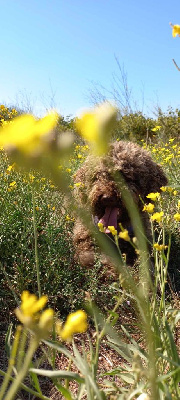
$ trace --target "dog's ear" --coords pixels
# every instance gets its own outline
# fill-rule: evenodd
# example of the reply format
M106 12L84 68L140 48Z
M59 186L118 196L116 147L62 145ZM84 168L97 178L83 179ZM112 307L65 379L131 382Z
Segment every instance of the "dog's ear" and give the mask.
M160 192L162 186L166 186L168 182L167 178L161 166L153 161L150 156L147 155L147 156L143 163L138 169L138 174L136 174L135 181L136 185L139 189L142 198L146 201L148 201L147 200L146 196L150 193L155 192Z
M152 159L152 163L150 167L149 173L147 177L146 189L148 193L146 194L148 194L152 192L157 192L162 191L159 189L163 186L165 186L168 184L168 180L162 168L159 164L156 164Z

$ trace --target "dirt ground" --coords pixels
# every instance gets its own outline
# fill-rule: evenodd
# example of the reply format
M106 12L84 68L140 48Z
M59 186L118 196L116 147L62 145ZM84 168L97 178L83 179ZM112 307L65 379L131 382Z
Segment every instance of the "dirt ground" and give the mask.
M107 343L106 338L104 338L101 343L99 360L98 373L101 374L111 370L123 364L123 360ZM127 305L119 319L118 324L119 328L121 323L128 329L135 340L141 345L143 345L142 338L137 325L137 318L134 312L132 312L131 305ZM8 325L8 321L4 319L1 313L0 322L0 369L4 371L7 369L7 355L5 351L5 339ZM40 384L43 394L50 398L52 400L63 400L64 398L58 391L48 378L40 378ZM74 336L75 343L79 351L82 352L83 345L81 344L83 339L85 349L87 356L89 353L89 342L86 334L81 334ZM69 360L62 354L58 354L55 361L56 369L63 370L67 370L69 365ZM22 390L17 395L16 400L38 400L38 398L28 394ZM78 386L75 381L70 381L69 388L75 396L76 392L77 394ZM175 337L178 348L180 349L180 326L178 326L175 333ZM89 326L88 333L93 343L94 330ZM45 369L51 369L50 364L45 360L41 366ZM116 376L115 381L118 387L122 386L122 382ZM37 359L43 354L40 348L34 358ZM73 353L72 346L70 343L65 346ZM78 372L75 366L72 363L71 367L71 371ZM29 381L26 380L25 384L29 385ZM2 381L2 377L0 375L0 385ZM101 385L102 378L100 378L99 382ZM174 305L179 306L179 302ZM110 377L106 377L107 379L111 379Z

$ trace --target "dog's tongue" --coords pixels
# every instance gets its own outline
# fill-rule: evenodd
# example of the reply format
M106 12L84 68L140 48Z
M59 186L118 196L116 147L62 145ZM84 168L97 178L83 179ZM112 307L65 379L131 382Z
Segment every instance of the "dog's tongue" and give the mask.
M103 224L105 228L106 228L105 233L110 233L108 226L114 226L116 230L117 228L117 220L118 208L114 207L115 208L107 207L106 207L104 216L98 221Z

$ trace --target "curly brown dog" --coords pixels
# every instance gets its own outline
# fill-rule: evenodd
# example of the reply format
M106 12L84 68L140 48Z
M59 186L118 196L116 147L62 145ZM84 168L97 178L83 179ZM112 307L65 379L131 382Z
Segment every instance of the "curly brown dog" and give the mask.
M82 207L90 211L96 225L99 221L104 225L106 233L110 235L110 231L108 230L108 226L113 226L120 231L119 223L127 230L131 239L134 235L132 225L126 208L123 202L120 190L112 177L112 173L120 173L129 189L138 208L142 219L147 237L150 237L149 219L146 213L142 212L143 206L143 202L148 202L147 195L151 192L158 192L161 186L167 185L167 179L161 167L153 161L149 153L138 145L131 142L119 141L111 144L108 155L101 157L88 156L81 168L77 172L75 176L75 182L78 184L76 188L76 196ZM73 236L75 249L75 259L85 266L92 266L94 262L94 243L90 233L78 218L75 223ZM133 265L136 257L134 250L131 244L122 239L119 239L119 245L122 253L126 253L126 261L128 265Z

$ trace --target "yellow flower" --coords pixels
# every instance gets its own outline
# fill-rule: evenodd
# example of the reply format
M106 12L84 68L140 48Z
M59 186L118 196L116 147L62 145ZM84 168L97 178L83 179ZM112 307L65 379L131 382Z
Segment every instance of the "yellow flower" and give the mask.
M11 123L0 129L0 146L9 149L16 148L20 151L25 154L33 154L37 152L42 146L47 147L47 141L45 139L55 126L57 122L57 113L52 113L37 121L33 116L29 115L23 115L14 119Z
M29 179L32 184L33 180L34 182L35 176L29 173Z
M71 217L67 214L65 218L67 220L65 221L71 222L69 221L74 221L74 218Z
M127 230L125 228L125 230L119 233L119 236L120 238L125 240L126 241L130 241L130 238Z
M154 128L150 130L154 132L155 132L160 130L161 128L161 126L157 126Z
M82 182L78 182L74 184L75 187L79 187L82 186Z
M180 213L176 213L175 215L174 213L174 219L179 222L180 222Z
M7 175L8 174L13 170L14 170L15 166L15 163L13 163L13 164L8 166L6 170Z
M12 187L16 186L16 181L14 181L10 183L9 186Z
M173 193L174 197L175 196L178 194L177 190L174 190Z
M83 310L79 310L75 312L68 315L67 319L63 327L61 327L61 324L57 324L57 332L63 341L64 340L71 340L73 335L76 333L82 333L86 331L87 329L87 315Z
M154 193L149 193L146 197L151 199L151 200L155 201L160 197L160 193L158 192Z
M100 222L99 221L97 225L98 227L100 232L104 233L105 232L105 228L103 224Z
M41 338L45 338L52 327L53 321L54 312L51 308L44 311L40 314L39 311L43 309L47 302L48 298L44 295L39 298L33 294L31 294L27 291L23 291L21 298L21 304L19 308L16 308L15 313L20 322L24 324L27 328L31 329L36 335Z
M114 226L108 226L108 228L110 232L113 236L116 236L117 235L117 231Z
M117 115L117 111L115 107L113 107L110 103L106 102L102 104L97 106L94 111L90 111L82 115L82 117L77 119L76 126L82 137L87 140L93 145L94 149L93 149L95 153L101 155L107 151L108 143L108 137L110 133L110 130L113 124L116 120Z
M153 246L156 250L161 251L168 248L168 246L166 245L161 244L161 245L157 243L154 243L154 246Z
M15 189L16 189L16 181L14 181L9 184L8 192L10 192Z
M170 24L172 28L172 36L175 37L178 35L180 38L180 25L175 24L177 25Z
M164 215L164 213L162 210L161 212L157 212L151 216L151 220L159 222L161 222Z
M167 187L165 186L163 186L160 188L162 192L166 192L167 191Z
M148 213L152 213L154 210L154 206L155 208L154 204L150 203L145 205L144 206L143 211L147 211Z

